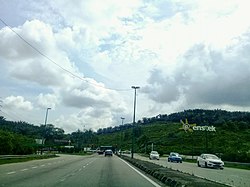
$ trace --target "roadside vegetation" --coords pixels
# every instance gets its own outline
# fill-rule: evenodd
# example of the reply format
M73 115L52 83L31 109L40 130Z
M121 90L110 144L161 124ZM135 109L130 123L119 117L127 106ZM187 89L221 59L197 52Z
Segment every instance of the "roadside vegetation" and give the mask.
M30 161L32 160L45 159L57 157L55 154L47 154L45 155L35 155L21 156L17 156L13 157L9 156L1 157L0 155L0 165L5 164L13 163L22 162Z

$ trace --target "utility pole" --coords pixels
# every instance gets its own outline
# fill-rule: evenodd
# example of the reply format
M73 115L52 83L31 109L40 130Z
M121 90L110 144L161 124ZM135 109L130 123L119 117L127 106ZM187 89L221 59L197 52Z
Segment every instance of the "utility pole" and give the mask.
M132 160L134 156L134 140L135 142L134 138L135 139L134 135L136 135L134 133L135 129L134 131L135 127L134 128L135 124L135 118L136 104L136 90L140 88L139 86L132 86L131 88L135 90L134 99L134 106L133 121L132 136L132 145L131 156Z

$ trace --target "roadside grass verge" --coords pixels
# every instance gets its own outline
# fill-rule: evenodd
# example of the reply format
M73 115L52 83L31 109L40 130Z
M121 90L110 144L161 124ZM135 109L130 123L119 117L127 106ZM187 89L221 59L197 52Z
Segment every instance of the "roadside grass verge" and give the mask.
M46 159L57 157L58 157L57 155L53 154L49 154L47 155L25 155L15 156L9 155L4 157L4 158L0 156L0 165L5 164L13 163L24 162L33 160Z
M80 152L78 153L59 153L61 154L74 155L85 156L95 154L92 152Z

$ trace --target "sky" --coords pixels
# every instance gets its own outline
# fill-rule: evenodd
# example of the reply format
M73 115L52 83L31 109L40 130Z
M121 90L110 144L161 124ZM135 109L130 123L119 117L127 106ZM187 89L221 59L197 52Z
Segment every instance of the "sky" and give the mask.
M138 86L136 97L136 120L161 114L169 114L190 109L219 109L231 111L250 111L250 13L249 8L250 2L246 0L118 0L86 0L82 1L72 0L46 0L42 1L28 0L24 1L14 0L0 0L0 114L8 120L23 121L36 125L44 124L47 108L51 108L48 112L47 122L63 129L68 133L88 129L97 130L101 128L117 126L122 124L121 116L125 118L123 123L132 123L133 117L133 109L135 91L131 86Z

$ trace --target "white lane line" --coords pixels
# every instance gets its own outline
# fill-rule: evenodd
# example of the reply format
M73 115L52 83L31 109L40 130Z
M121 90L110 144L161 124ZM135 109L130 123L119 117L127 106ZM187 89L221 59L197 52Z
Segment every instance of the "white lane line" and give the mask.
M19 171L27 171L29 169L26 168L21 170Z
M42 167L46 166L43 164L44 165L39 165Z
M136 169L130 165L125 161L120 158L119 159L121 160L125 163L131 168L139 174L144 178L150 182L150 183L156 187L161 187L161 186L146 176Z
M38 166L33 166L32 169L36 169L37 167Z
M11 171L13 172L9 172L7 173L8 175L16 173L15 171Z
M66 178L64 178L60 180L61 182L65 181Z

